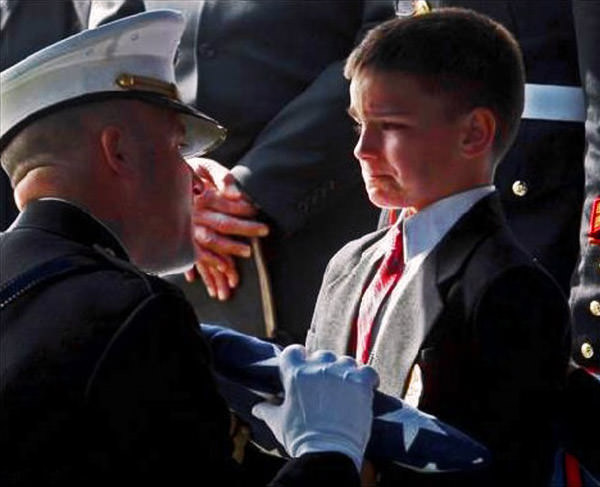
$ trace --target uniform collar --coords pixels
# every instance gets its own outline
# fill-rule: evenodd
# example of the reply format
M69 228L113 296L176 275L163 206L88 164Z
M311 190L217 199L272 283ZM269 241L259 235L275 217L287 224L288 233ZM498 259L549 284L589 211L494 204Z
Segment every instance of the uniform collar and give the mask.
M13 230L27 228L38 228L77 242L90 247L99 246L110 253L122 259L129 261L127 251L116 235L103 223L84 209L70 202L61 199L51 198L44 198L29 203L8 230Z

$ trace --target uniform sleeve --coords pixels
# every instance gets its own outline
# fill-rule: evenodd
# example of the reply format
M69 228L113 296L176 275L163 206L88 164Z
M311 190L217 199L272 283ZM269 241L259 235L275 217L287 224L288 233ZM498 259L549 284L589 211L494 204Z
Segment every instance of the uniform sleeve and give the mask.
M229 413L224 402L218 394L209 366L207 347L196 329L196 320L190 308L182 298L168 294L156 294L141 303L115 335L102 357L88 386L88 405L96 424L98 471L106 464L123 479L135 480L135 484L168 480L169 484L189 483L191 479L197 479L196 485L238 485L236 464L231 458L231 446L228 435L229 425Z
M558 412L560 393L564 385L570 342L569 314L566 299L552 280L539 270L527 266L505 272L483 291L470 319L474 340L473 346L476 386L480 392L475 399L473 414L479 416L477 436L491 449L494 463L494 476L502 484L518 478L524 484L536 486L550 469L548 462L553 453L552 426Z
M267 125L258 136L253 145L237 163L232 170L236 178L265 214L278 224L284 231L290 232L302 227L311 215L335 201L339 202L351 187L354 191L361 180L359 168L351 152L356 140L350 118L346 112L349 102L348 83L343 76L344 59L339 59L326 67L301 94L287 104ZM392 17L394 13L394 2L368 0L363 3L362 18L356 36L357 43L367 30L380 22Z
M580 71L586 99L587 115L585 124L586 148L584 163L585 173L585 199L581 223L580 242L580 259L572 283L570 302L573 313L575 336L573 347L573 357L580 365L600 371L600 230L597 242L591 242L588 235L591 230L600 229L600 59L598 55L598 45L600 45L600 3L583 0L574 0L573 8L578 48ZM593 211L595 204L598 204L596 212Z

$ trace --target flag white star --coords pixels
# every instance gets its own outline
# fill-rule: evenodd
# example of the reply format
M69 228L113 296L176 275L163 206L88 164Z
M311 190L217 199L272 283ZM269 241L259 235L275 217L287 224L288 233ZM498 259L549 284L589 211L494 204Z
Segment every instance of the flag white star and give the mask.
M447 436L449 435L436 423L436 418L406 405L403 407L375 418L382 421L393 422L402 424L403 436L403 441L406 453L409 450L421 429L427 430Z

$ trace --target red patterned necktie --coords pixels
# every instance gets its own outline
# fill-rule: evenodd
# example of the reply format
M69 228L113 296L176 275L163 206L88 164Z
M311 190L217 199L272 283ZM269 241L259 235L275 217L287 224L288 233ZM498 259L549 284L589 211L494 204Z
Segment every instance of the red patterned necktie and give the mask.
M357 321L357 339L356 358L364 364L368 362L372 339L372 334L377 314L382 304L401 276L404 269L402 233L400 229L401 224L392 228L392 245L383 258L375 275L363 294L359 309Z

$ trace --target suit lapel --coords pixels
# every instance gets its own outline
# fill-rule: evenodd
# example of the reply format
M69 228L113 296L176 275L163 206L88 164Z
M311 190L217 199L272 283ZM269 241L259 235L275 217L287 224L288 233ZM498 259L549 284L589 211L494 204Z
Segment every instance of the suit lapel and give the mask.
M443 289L447 289L448 283L460 273L462 268L480 241L493 231L501 227L504 220L499 197L497 192L485 197L474 205L450 230L434 251L437 262L436 281Z
M309 335L308 346L310 350L323 349L333 350L338 353L347 354L351 335L363 290L376 270L378 261L383 257L385 250L382 242L387 230L375 232L367 238L356 242L357 248L345 253L335 260L334 277L330 280L326 274L316 305L311 328L318 331L318 336Z

